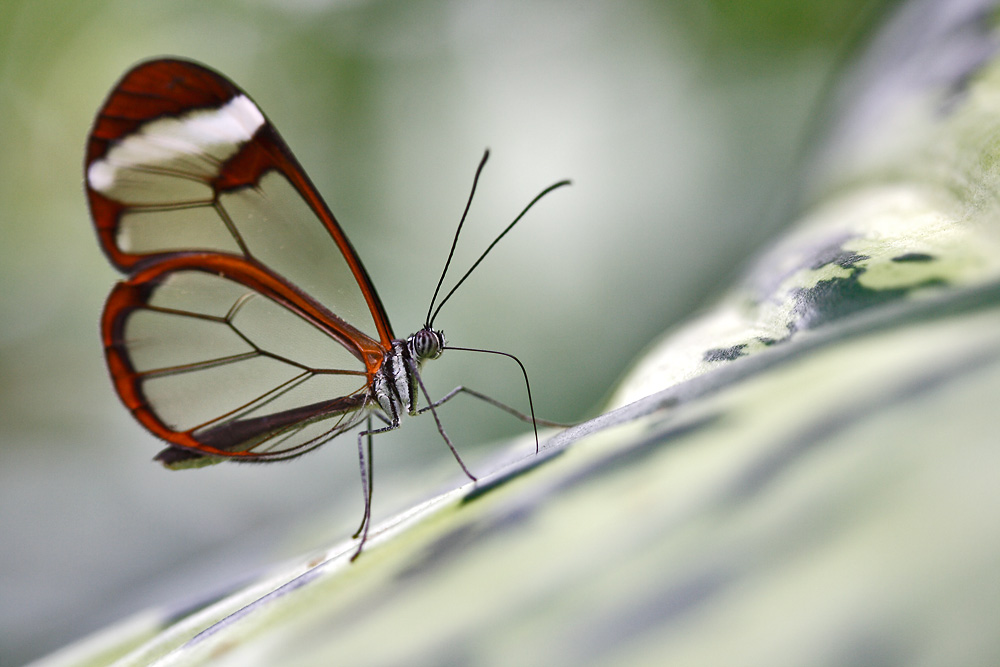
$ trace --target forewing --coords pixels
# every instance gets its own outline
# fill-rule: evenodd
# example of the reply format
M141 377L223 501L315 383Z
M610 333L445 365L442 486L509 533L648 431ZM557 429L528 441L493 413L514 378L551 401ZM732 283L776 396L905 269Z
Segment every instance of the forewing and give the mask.
M85 170L88 199L100 241L112 263L125 272L177 252L197 251L233 254L267 268L388 349L393 336L387 317L364 268L339 225L280 136L253 101L226 78L202 66L179 60L159 60L141 64L126 74L110 94L97 117L88 142Z

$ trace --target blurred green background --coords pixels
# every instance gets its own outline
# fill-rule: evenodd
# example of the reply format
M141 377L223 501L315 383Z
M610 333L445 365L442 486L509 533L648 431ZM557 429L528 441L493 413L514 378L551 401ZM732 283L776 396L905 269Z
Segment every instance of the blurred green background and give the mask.
M257 100L305 166L368 266L399 336L418 329L483 148L492 149L455 266L463 269L542 187L566 177L575 183L544 200L463 287L436 321L455 345L501 349L518 355L528 368L539 416L572 421L594 414L615 380L648 342L711 298L787 220L802 153L837 67L892 3L886 1L712 0L381 1L257 0L253 2L4 0L0 4L0 573L0 664L19 664L146 606L195 599L288 554L347 536L361 515L354 439L337 440L303 461L274 466L224 466L173 474L150 462L159 444L130 419L107 380L96 328L104 297L116 277L95 242L82 192L82 149L93 114L119 76L136 61L166 54L197 59L228 75ZM405 428L376 442L376 520L453 482L460 473L428 420L409 420ZM521 406L525 402L516 367L501 360L451 353L426 368L428 385L437 396L461 382ZM525 429L496 410L459 399L441 414L472 470L488 471L496 440Z

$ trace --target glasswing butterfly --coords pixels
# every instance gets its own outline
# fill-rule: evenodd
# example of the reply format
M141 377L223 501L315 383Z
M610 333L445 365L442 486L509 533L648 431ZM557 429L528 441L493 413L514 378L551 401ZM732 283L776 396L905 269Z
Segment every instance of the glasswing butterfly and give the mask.
M281 137L252 100L227 78L201 65L176 59L159 59L139 64L123 76L101 107L88 138L85 163L86 192L100 244L113 265L128 276L109 293L100 325L109 373L123 403L146 429L170 444L155 459L171 469L198 467L223 461L269 462L297 457L366 422L358 435L358 451L365 505L354 559L362 552L371 519L371 436L399 427L401 415L431 411L439 431L466 475L475 480L446 435L434 408L463 391L533 423L541 422L483 395L460 386L436 402L430 400L419 375L420 365L448 349L480 350L450 347L432 324L441 307L486 255L540 197L570 181L560 181L542 191L486 250L434 309L472 198L471 193L422 329L404 339L396 339L377 291L346 235ZM472 194L488 155L488 150L476 171ZM426 407L418 408L418 389L425 395ZM383 423L373 429L372 416Z

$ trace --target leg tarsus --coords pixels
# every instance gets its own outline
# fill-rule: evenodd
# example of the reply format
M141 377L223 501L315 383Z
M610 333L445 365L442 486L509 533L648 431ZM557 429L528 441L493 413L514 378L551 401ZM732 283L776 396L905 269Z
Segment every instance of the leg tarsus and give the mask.
M357 539L360 533L360 540L356 550L349 560L353 562L359 557L367 540L371 521L372 473L372 435L386 432L399 427L398 417L384 427L376 429L371 429L371 417L369 417L367 428L358 434L358 445L359 459L364 497L364 512L361 524L358 530L352 537ZM362 440L367 437L368 460L366 466L365 453L365 447Z
M451 390L440 399L432 404L435 409L460 393L465 393L485 402L504 411L518 419L526 423L536 423L545 426L561 428L567 428L574 425L536 418L533 420L531 416L523 413L489 396L461 385ZM429 405L417 410L418 415L430 410Z
M365 507L361 523L358 528L352 536L352 539L356 539L363 531L370 518L370 510L373 491L373 457L371 427L371 418L369 415L367 423L367 465L360 444L361 437L365 433L359 434L359 457L363 489L365 493Z
M428 405L420 409L415 413L420 414L430 410L438 423L438 429L451 448L448 438L444 433L436 416L435 409L460 393L466 393L508 413L522 421L532 425L535 437L536 447L536 455L539 450L539 445L537 429L538 424L545 426L564 428L572 425L534 418L533 416L525 414L489 396L460 385L449 392L436 402L431 402L428 396Z

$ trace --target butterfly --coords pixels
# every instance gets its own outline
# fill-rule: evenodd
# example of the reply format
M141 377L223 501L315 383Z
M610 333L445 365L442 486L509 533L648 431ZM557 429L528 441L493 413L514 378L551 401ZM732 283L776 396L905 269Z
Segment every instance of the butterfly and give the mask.
M420 366L448 349L486 351L452 347L432 324L441 307L488 253L540 197L570 181L560 181L542 191L493 242L434 309L472 198L471 193L422 328L406 338L396 338L377 290L347 236L279 134L248 95L227 78L200 64L177 59L157 59L134 66L115 86L100 109L88 138L84 170L86 194L100 245L112 264L127 277L110 291L100 324L108 369L118 396L143 427L169 444L155 459L170 469L193 468L225 461L270 462L299 456L364 423L356 438L365 506L353 560L362 552L371 520L371 436L397 428L402 416L431 412L441 434L466 476L475 481L448 437L434 409L459 393L468 393L533 423L546 423L477 392L460 386L435 402L429 398L420 376ZM473 193L489 152L476 170ZM418 391L425 396L426 405L418 408Z

